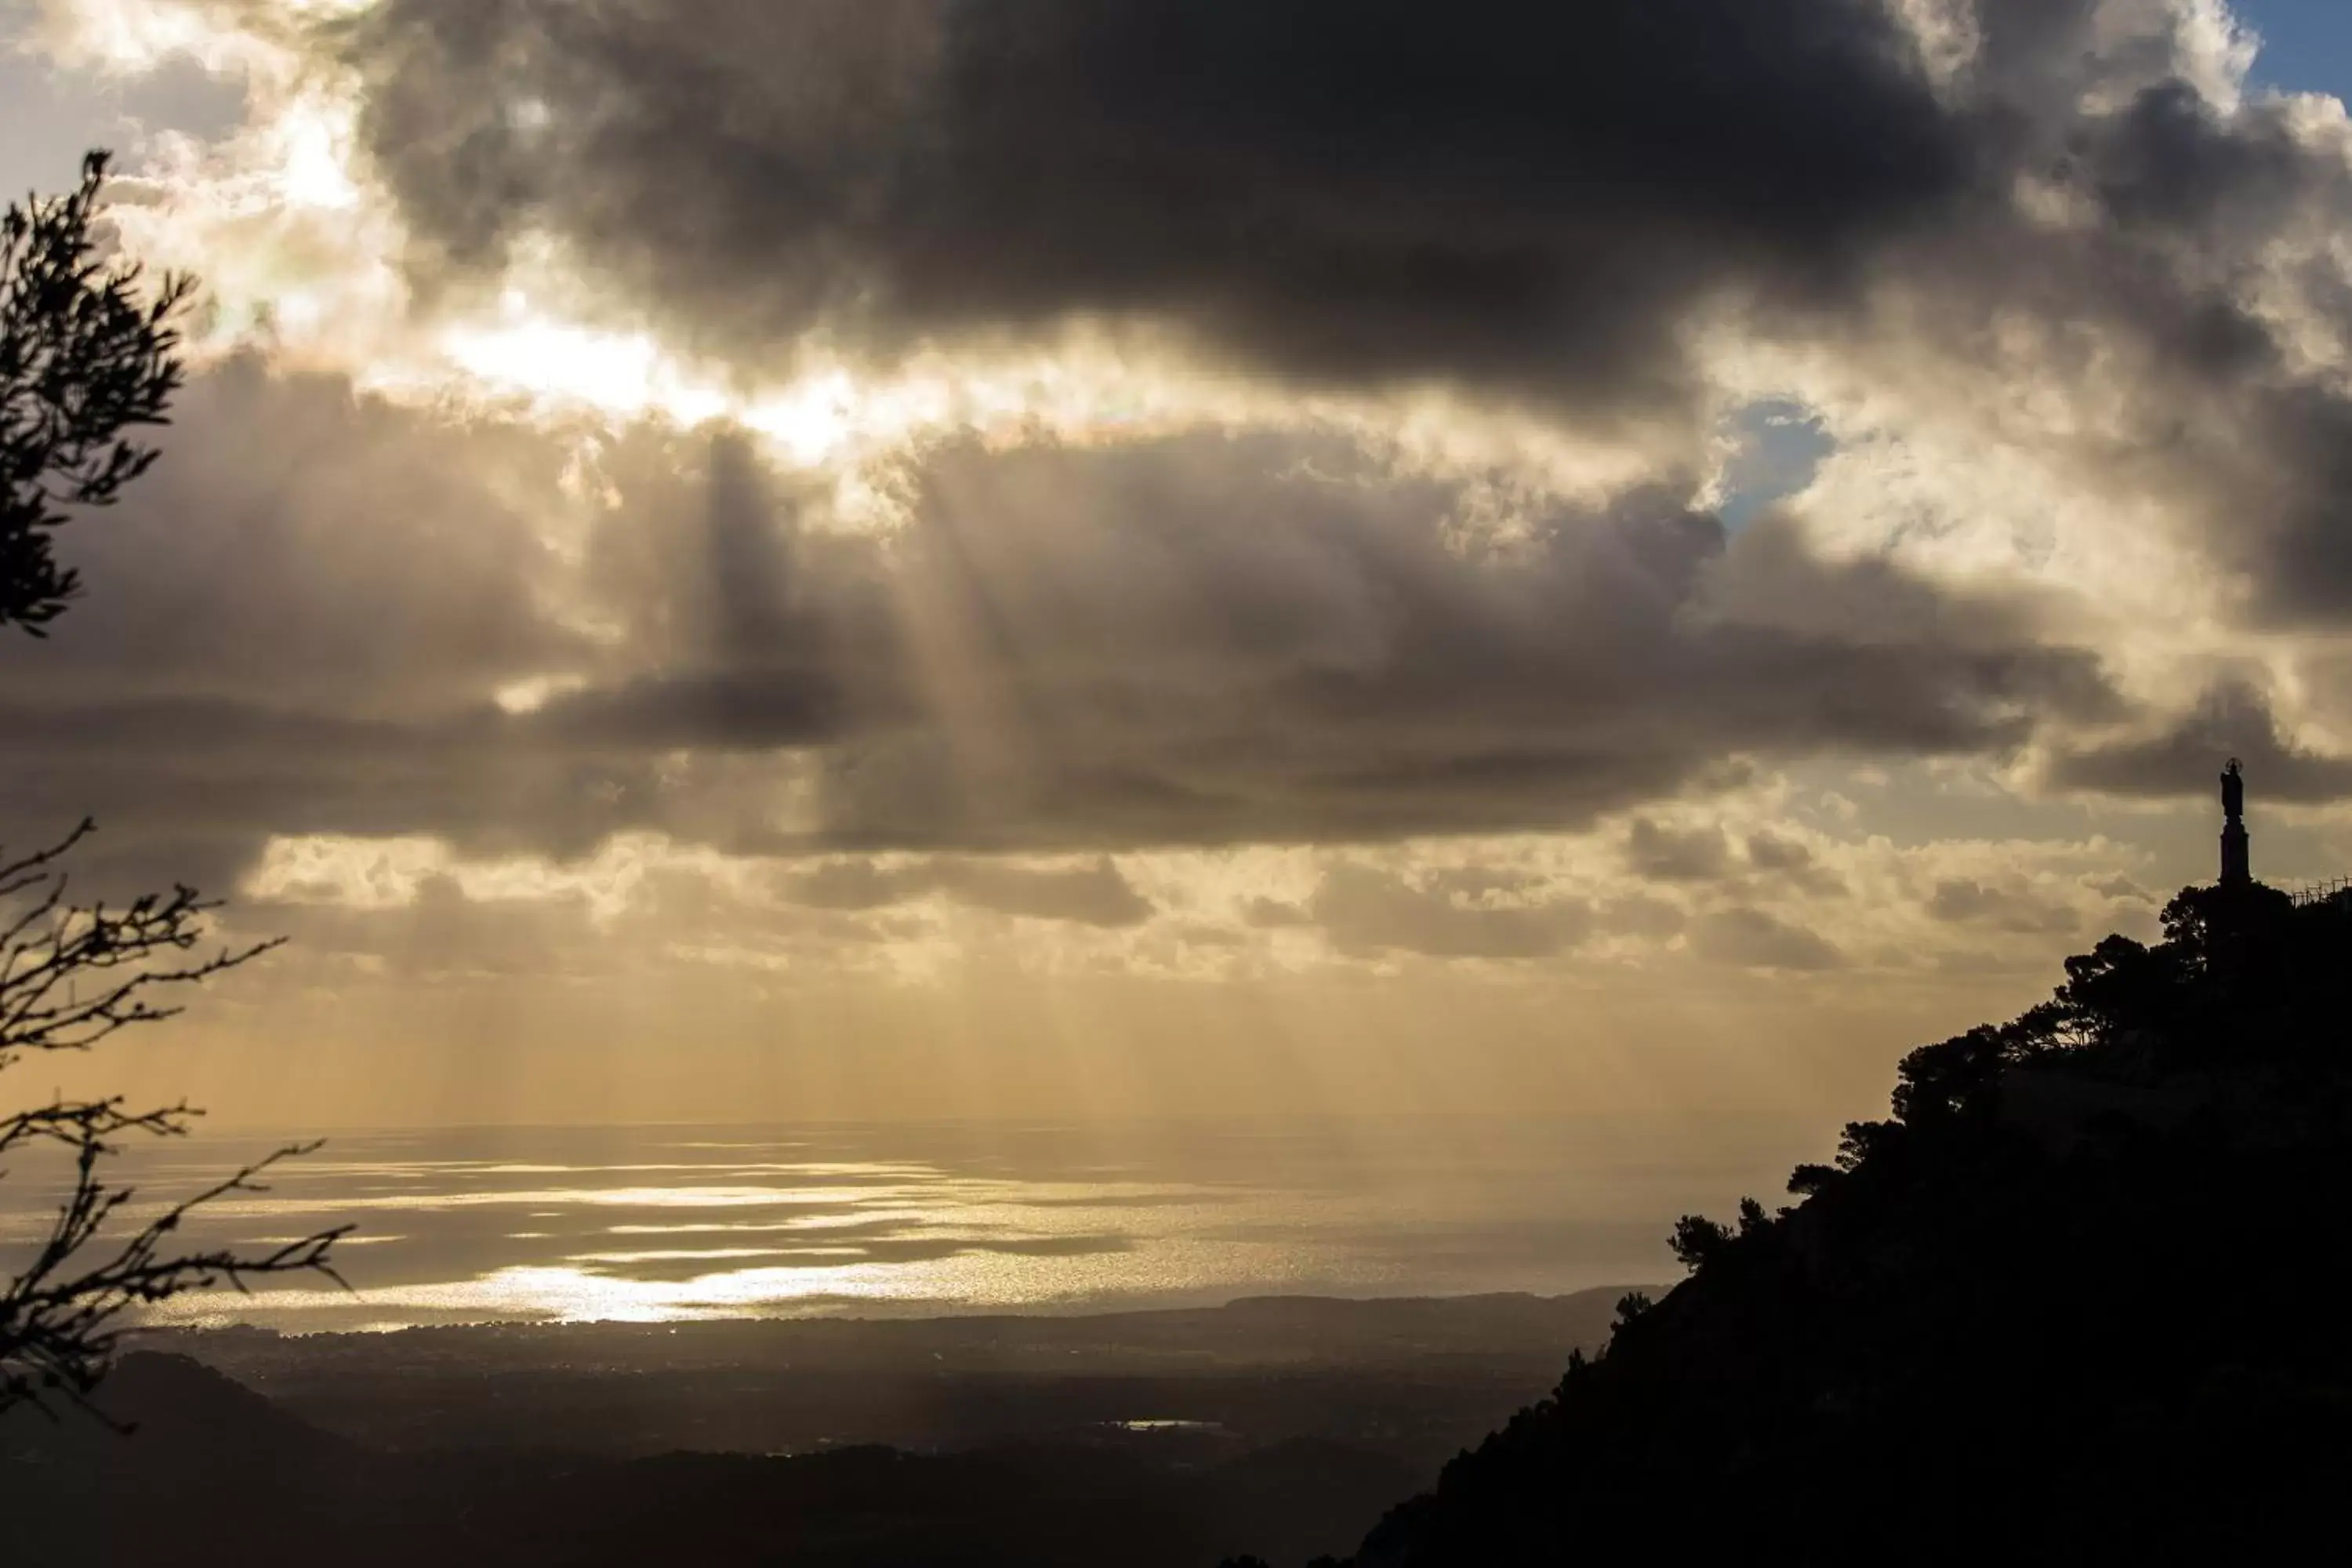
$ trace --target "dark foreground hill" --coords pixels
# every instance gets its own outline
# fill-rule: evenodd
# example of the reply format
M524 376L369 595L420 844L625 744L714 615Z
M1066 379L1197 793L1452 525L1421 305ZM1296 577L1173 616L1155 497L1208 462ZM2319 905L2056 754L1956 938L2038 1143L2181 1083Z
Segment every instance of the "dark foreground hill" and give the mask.
M2256 887L2186 892L2166 912L2166 939L2151 948L2116 937L2072 962L2056 999L2016 1020L1921 1049L1904 1063L1891 1120L1851 1126L1836 1163L1796 1172L1793 1209L1747 1204L1735 1226L1685 1219L1675 1241L1693 1276L1654 1307L1634 1300L1607 1352L1445 1471L1436 1490L1393 1511L1360 1551L1359 1568L1502 1568L1664 1551L1680 1560L1924 1563L2254 1561L2336 1535L2352 1482L2352 1339L2343 1254L2352 1195L2352 910L2305 908Z

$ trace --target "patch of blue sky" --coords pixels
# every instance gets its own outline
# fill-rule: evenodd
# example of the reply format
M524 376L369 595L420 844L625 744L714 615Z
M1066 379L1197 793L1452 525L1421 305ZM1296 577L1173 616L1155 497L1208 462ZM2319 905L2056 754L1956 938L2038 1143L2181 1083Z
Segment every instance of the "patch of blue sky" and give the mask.
M1739 532L1765 510L1808 488L1837 446L1814 411L1804 404L1784 399L1769 399L1748 404L1727 420L1724 435L1734 449L1723 478L1718 514L1727 530Z
M2317 91L2352 100L2352 0L2235 0L2231 8L2259 35L2262 44L2252 74L2257 85L2292 91Z

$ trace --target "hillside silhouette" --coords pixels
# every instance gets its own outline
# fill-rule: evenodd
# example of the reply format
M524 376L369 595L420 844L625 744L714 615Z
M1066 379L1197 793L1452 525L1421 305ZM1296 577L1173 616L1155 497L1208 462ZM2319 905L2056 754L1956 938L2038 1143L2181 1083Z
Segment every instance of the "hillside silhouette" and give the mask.
M2017 1018L1916 1050L1902 1065L1890 1119L1849 1126L1835 1163L1798 1169L1790 1208L1745 1202L1734 1224L1685 1218L1674 1238L1691 1277L1655 1305L1633 1298L1605 1353L1573 1364L1557 1392L1446 1468L1435 1490L1392 1511L1360 1549L1357 1568L1570 1563L1627 1548L1747 1562L2244 1561L2329 1531L2352 1481L2352 1350L2347 1343L2340 1234L2352 1197L2347 1005L2352 1004L2352 902L2297 906L2278 891L2247 883L2185 891L2167 909L2157 944L2113 937L2072 961L2053 999Z

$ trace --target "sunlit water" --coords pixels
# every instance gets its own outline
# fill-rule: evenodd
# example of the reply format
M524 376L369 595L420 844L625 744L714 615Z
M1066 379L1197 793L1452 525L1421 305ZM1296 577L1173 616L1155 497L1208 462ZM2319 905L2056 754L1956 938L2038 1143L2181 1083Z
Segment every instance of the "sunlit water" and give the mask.
M1662 1164L1625 1142L1556 1126L1401 1122L1322 1126L889 1127L513 1129L348 1134L271 1175L268 1192L215 1203L188 1240L258 1248L338 1225L357 1227L337 1254L350 1290L317 1279L173 1302L163 1315L176 1321L247 1321L304 1331L487 1321L656 1321L714 1317L1096 1310L1215 1303L1249 1294L1444 1295L1499 1291L1553 1293L1670 1276L1663 1235L1689 1208L1726 1209L1773 1163L1762 1151L1700 1167ZM210 1139L142 1152L118 1163L138 1190L135 1217L267 1150L263 1142ZM0 1184L0 1263L18 1260L57 1202L56 1172L23 1165Z

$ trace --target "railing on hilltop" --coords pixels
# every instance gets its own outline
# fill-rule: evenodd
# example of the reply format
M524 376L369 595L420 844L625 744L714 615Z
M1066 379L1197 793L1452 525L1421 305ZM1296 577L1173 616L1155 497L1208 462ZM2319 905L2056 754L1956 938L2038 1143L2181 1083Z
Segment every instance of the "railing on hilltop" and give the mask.
M2292 902L2298 908L2341 903L2352 908L2352 878L2339 878L2331 880L2307 884L2288 890Z

